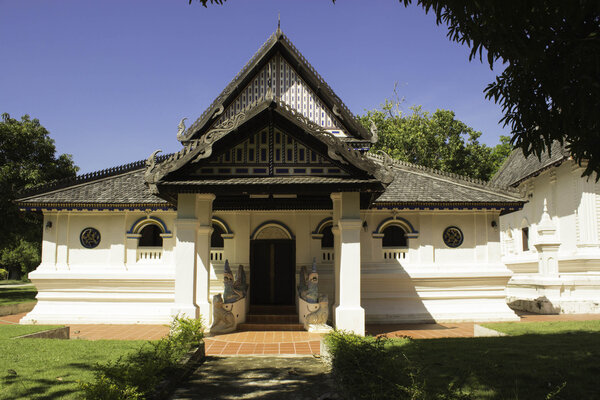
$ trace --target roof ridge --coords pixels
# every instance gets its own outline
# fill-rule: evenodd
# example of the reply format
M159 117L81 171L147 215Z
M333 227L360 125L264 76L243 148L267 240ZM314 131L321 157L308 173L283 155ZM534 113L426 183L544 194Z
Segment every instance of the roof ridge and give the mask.
M146 159L144 159L125 164L91 172L73 177L64 178L56 180L19 191L17 194L20 198L30 197L31 196L80 184L95 181L100 179L114 176L141 169L145 167ZM172 154L165 154L167 155L157 156L157 161L162 161Z
M496 189L511 193L518 194L519 192L513 188L506 186L496 184L476 178L445 171L438 170L433 168L408 162L401 160L390 158L392 165L397 166L402 166L426 172L443 177L446 177L472 184L482 186L482 189ZM366 154L381 161L385 161L385 157L369 152Z
M259 48L247 62L238 72L221 92L196 120L185 132L184 137L190 136L208 114L220 101L224 97L232 91L232 86L237 79L249 69L249 68L259 56L271 43L281 33L276 31L269 36L269 37Z

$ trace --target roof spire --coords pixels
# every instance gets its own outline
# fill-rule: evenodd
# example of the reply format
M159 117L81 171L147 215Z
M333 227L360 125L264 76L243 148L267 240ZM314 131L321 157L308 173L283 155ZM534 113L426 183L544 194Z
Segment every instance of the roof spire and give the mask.
M280 13L278 13L278 20L277 31L280 32Z

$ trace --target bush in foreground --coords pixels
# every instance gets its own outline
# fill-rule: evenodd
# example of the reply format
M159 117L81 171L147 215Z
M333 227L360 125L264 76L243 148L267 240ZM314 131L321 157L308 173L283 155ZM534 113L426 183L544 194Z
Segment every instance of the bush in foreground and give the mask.
M170 335L158 341L145 344L135 352L111 362L96 366L95 381L80 384L86 399L97 400L144 399L153 394L156 386L166 375L177 369L179 361L191 348L200 344L203 338L204 328L201 319L190 319L177 317L172 321Z
M379 399L399 399L422 400L428 399L447 400L462 400L471 399L471 396L464 393L450 385L444 393L430 394L426 389L425 381L421 378L420 368L406 356L402 350L403 346L412 343L410 338L390 339L383 337L363 337L338 331L334 331L326 336L325 340L330 353L334 378L343 394L343 398L372 400Z

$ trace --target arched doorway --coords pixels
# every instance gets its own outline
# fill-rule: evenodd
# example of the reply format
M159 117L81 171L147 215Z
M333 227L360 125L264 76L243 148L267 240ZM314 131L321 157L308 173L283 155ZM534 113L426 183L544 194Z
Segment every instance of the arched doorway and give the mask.
M287 227L281 223L272 221L260 225L251 236L250 247L250 256L251 260L250 279L251 284L250 297L251 304L258 305L295 305L295 239Z

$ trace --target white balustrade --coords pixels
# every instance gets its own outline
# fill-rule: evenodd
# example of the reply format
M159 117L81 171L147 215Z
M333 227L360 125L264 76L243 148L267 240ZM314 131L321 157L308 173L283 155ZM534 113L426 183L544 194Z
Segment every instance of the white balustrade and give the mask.
M210 254L210 258L211 262L218 263L224 263L225 258L224 257L224 250L222 249L211 249Z
M156 263L161 262L163 253L163 247L138 247L136 252L137 258L136 257L137 262L148 263Z
M322 249L321 252L321 258L320 262L323 263L333 263L334 259L334 250L332 249Z
M397 260L402 261L407 261L408 255L408 248L384 248L383 251L383 256L384 260L389 261L393 261Z

